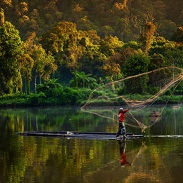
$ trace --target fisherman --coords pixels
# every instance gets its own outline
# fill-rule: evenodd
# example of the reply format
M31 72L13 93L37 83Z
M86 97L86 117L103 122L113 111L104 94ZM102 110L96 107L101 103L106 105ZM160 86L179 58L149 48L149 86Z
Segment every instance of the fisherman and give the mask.
M129 108L126 110L125 110L122 108L121 107L118 114L119 120L119 126L118 131L116 135L116 137L119 137L121 134L125 139L126 137L126 130L124 122L126 116L125 113L128 112Z

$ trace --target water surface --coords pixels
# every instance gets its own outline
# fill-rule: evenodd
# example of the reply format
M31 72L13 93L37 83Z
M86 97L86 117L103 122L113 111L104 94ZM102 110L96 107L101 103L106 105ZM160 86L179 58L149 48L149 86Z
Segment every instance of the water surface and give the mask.
M17 132L32 131L68 131L91 132L113 132L117 131L117 122L113 121L109 118L105 118L89 113L82 112L79 108L49 108L13 109L0 110L0 165L0 182L5 183L24 183L22 182L31 183L79 183L83 182L90 183L101 182L99 183L138 182L142 183L149 182L155 182L178 183L182 182L183 178L182 169L183 171L183 122L183 107L175 108L172 106L168 106L163 111L161 118L154 123L145 115L148 111L139 112L133 115L147 126L152 125L151 127L146 129L144 135L147 137L134 140L129 140L120 143L115 140L66 138L22 136L17 134ZM127 126L127 131L137 134L142 134L141 129L133 126ZM132 124L130 116L126 120L126 124ZM117 108L110 108L117 112Z

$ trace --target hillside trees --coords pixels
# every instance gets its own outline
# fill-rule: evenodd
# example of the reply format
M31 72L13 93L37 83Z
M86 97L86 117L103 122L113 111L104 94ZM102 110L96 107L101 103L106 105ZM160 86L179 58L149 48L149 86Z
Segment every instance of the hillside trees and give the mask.
M4 1L0 2L1 7L6 6L5 12L18 28L21 32L21 36L25 42L24 46L17 58L17 63L19 67L18 73L13 76L14 88L20 90L23 80L23 89L27 94L31 91L36 91L36 85L48 80L51 76L56 78L61 82L63 76L68 78L64 84L69 84L69 80L78 76L78 72L81 76L90 75L98 81L109 82L127 75L127 73L123 68L131 64L130 59L135 60L130 56L136 55L141 48L145 54L149 56L151 62L148 66L148 70L170 64L175 64L182 67L181 62L181 46L178 48L182 41L182 30L181 25L170 41L157 33L166 34L167 38L175 28L175 23L171 20L165 20L168 12L166 12L170 2L165 0L152 2L148 0L126 1L118 1L106 0L102 1L76 0L65 1L44 0L40 2L27 0L26 2L13 0L11 1ZM141 35L141 42L137 43L137 39L142 28L145 22L147 22ZM4 18L3 11L0 12L0 24L3 28L4 22ZM131 74L135 73L136 68L132 65ZM1 52L10 48L5 48L4 43ZM181 12L177 12L179 19L181 16ZM83 86L75 82L74 86ZM8 12L10 8L10 3L12 12ZM142 68L137 71L143 72ZM174 57L178 60L174 62ZM22 77L24 80L17 79ZM51 74L57 71L54 75ZM9 4L4 2L10 2ZM157 11L154 11L156 7ZM140 60L138 63L141 64Z
M173 49L167 49L165 52L164 56L166 60L166 65L170 66L174 66L178 67L183 68L183 61L182 63L183 57L183 47L181 46L178 47Z
M4 14L4 10L2 9L0 9L0 25L1 27L4 23L5 19Z
M157 29L157 33L167 39L171 40L172 34L176 31L177 27L177 26L173 21L164 19L160 21L156 24L158 25Z
M21 84L21 82L18 58L22 53L22 46L23 44L19 35L19 31L9 22L6 21L1 27L0 25L0 79L1 77L0 84L0 94L3 94L12 93L14 88L14 82L16 82L12 79L17 77L20 82Z
M121 58L121 57L120 53L119 53L122 48L124 44L123 42L119 40L115 35L115 37L111 36L108 36L101 40L100 45L100 51L106 56L106 60L105 58L102 69L104 74L111 79L109 80L112 81L116 78L119 78L121 72L120 65L119 63L118 63Z
M164 38L165 37L158 36L154 36L152 42L151 47L149 51L149 55L153 55L155 53L164 55L164 52L168 49L174 49L176 44L176 42L170 41Z
M9 7L12 5L12 0L1 0L0 5L0 7L4 8Z
M46 31L50 29L50 27L53 27L56 23L62 19L62 12L59 11L55 1L50 1L44 0L40 2L36 1L27 1L19 2L13 1L12 5L6 11L6 16L8 20L12 22L16 26L19 31L20 29L20 34L22 38L22 40L26 40L26 39L29 35L31 32L35 32L39 36L43 34Z
M34 61L29 54L30 53L25 52L21 58L20 59L21 67L21 71L22 75L25 79L24 86L26 89L25 93L30 94L30 84L32 77L32 70L34 65Z
M176 31L172 36L171 40L178 42L183 42L183 27L178 27Z
M96 79L92 77L91 78L92 74L86 74L86 73L82 71L83 72L76 72L72 74L74 74L74 78L70 80L70 85L71 87L82 88L89 88L94 89L97 85Z
M40 85L43 78L46 82L49 79L51 74L57 69L57 65L55 64L55 60L53 56L52 56L50 52L48 52L48 55L46 52L42 47L41 45L36 43L36 34L34 33L32 33L25 42L24 45L24 54L21 59L21 66L22 75L25 77L26 81L26 93L29 94L30 92L30 83L32 79L34 82L34 89L36 93L37 77L38 75L39 77L39 84L40 82ZM33 79L34 76L34 81Z
M34 68L35 72L34 75L35 79L35 83L37 83L36 77L39 76L39 81L40 85L42 83L42 79L44 79L44 81L47 81L52 73L57 70L57 65L54 58L51 54L51 52L48 52L48 55L46 52L42 47L40 44L38 45L34 45L32 52L32 57L34 60Z
M157 33L167 39L170 39L172 34L176 29L178 27L182 25L182 11L183 3L179 0L170 1L164 0L159 1L147 0L139 0L133 1L129 0L121 1L105 0L101 1L95 0L64 0L60 1L50 0L35 1L29 0L24 1L10 0L1 0L0 7L4 9L7 20L17 27L20 32L22 40L25 40L31 31L35 31L38 36L39 37L55 25L60 21L70 21L77 24L77 26L80 30L84 30L88 31L92 29L96 30L98 34L103 38L106 36L117 36L121 40L125 42L132 40L137 41L139 33L140 33L145 22L154 22L157 26Z
M133 76L137 75L140 73L148 72L148 67L150 63L150 61L148 57L142 53L138 53L138 54L131 55L131 56L128 60L123 66L123 69L124 77ZM135 78L132 80L127 81L125 82L126 88L126 92L130 94L130 93L135 92L132 94L136 93L140 94L144 94L147 90L147 83L149 79L146 75L142 77L141 78L139 82L139 79L137 83L137 80Z
M82 54L82 47L79 41L84 42L81 44L85 44L85 40L82 40L82 36L80 39L79 36L79 32L77 31L76 24L75 24L71 22L59 22L59 23L42 36L40 42L47 52L51 52L55 58L58 66L59 67L58 72L58 77L60 78L68 68L71 76L71 72L77 72L79 68L79 66L78 59L81 58ZM62 71L62 72L59 71L63 70Z
M105 54L106 56L110 56L114 55L114 53L120 50L124 44L123 42L119 40L116 36L112 37L114 36L109 36L105 37L105 38L101 40L100 44L100 48L101 52Z
M76 63L77 49L76 40L77 42L77 33L76 24L69 22L59 22L56 26L51 29L46 33L42 36L40 42L47 51L47 52L50 51L52 52L59 62L61 64L73 67L76 67Z
M167 40L163 37L159 36L154 36L153 39L153 43L152 41L151 47L149 51L150 60L151 60L149 67L149 70L151 70L159 68L166 66L172 65L173 64L169 62L166 57L167 53L165 53L169 50L175 50L179 48L177 47L176 49L176 43L172 41Z
M71 22L59 22L55 27L42 36L40 42L47 51L48 52L52 52L56 60L59 67L65 68L70 70L70 72L75 72L83 70L83 71L91 73L91 69L94 71L97 66L98 66L97 61L100 62L99 58L101 53L100 54L99 47L99 42L100 38L98 36L95 31L81 31L77 30L76 26L77 25Z
M145 26L145 28L143 32L142 32L140 37L140 41L142 45L142 49L147 56L148 54L148 53L151 47L151 45L153 42L153 37L156 30L156 29L155 25L151 22L147 22Z

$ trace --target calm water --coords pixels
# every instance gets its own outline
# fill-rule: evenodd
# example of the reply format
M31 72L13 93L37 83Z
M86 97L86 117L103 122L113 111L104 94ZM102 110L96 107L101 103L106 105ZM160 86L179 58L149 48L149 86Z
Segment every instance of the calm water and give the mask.
M183 105L178 108L173 108L173 106L168 106L162 110L161 119L149 119L148 111L154 111L154 106L150 109L141 111L134 111L134 116L132 117L129 115L126 121L129 126L127 126L127 131L137 134L141 134L141 129L134 126L132 119L133 117L147 126L152 126L147 128L144 134L147 137L134 140L128 140L121 144L115 140L93 140L74 138L76 139L20 136L16 132L33 131L69 131L92 132L96 131L105 132L116 132L117 128L117 122L110 119L107 111L104 113L109 117L107 118L83 112L79 109L61 108L18 109L14 110L8 109L0 111L0 183L94 183L127 183L131 182L140 183L151 182L174 183L180 183L183 179ZM110 108L115 113L117 113L117 108ZM155 109L161 110L161 108L156 107Z

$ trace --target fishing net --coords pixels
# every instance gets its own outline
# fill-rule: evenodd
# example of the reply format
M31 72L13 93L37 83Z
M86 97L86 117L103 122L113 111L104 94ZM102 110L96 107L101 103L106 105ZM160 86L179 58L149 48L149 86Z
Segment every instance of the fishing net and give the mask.
M116 109L112 110L111 106L123 106L130 109L127 115L126 124L133 127L141 128L142 132L144 132L146 128L150 127L158 121L159 121L164 108L163 106L167 105L169 101L171 96L176 93L176 96L178 96L178 92L177 88L181 86L181 82L183 78L183 69L174 66L170 66L154 70L136 75L126 77L103 85L93 90L90 95L86 103L81 107L82 111L94 114L99 116L105 118L109 119L113 121L118 121L117 113ZM153 111L153 104L159 104L164 104L159 108L156 107ZM105 107L109 105L111 107Z

